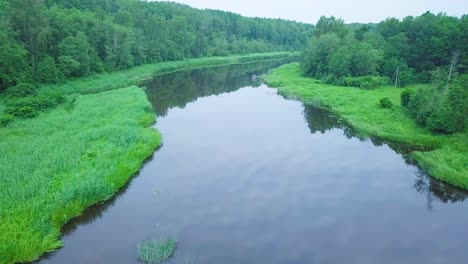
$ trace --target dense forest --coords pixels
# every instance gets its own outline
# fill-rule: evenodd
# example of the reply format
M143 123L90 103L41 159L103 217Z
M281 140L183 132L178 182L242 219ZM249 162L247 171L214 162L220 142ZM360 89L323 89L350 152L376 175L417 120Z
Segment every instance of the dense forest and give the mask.
M418 17L407 17L402 20L390 18L377 24L362 24L346 25L341 19L321 17L315 28L314 34L303 53L302 68L307 75L320 79L327 83L345 86L353 86L368 89L375 88L381 85L392 85L400 87L413 83L433 83L423 89L407 90L402 94L402 103L416 120L432 130L450 133L464 131L468 110L468 78L466 74L468 63L468 16L464 15L460 18L428 12ZM382 107L390 107L388 100L382 100Z
M312 25L276 19L246 18L236 14L220 11L195 9L185 5L165 2L151 2L132 0L105 0L101 1L83 0L66 1L62 0L0 0L0 91L19 84L55 83L66 78L86 76L92 73L107 72L124 69L143 64L209 56L219 56L283 50L299 50L305 45L312 33Z

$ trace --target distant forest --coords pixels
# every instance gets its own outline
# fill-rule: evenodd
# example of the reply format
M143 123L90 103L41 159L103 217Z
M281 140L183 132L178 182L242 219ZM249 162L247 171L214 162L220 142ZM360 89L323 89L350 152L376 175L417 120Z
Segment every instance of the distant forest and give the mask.
M313 25L277 19L247 18L233 13L220 11L195 9L185 5L166 2L151 2L131 0L0 0L0 91L20 83L54 83L69 77L80 77L95 73L125 69L142 64L209 56L220 56L274 51L301 50L313 34Z

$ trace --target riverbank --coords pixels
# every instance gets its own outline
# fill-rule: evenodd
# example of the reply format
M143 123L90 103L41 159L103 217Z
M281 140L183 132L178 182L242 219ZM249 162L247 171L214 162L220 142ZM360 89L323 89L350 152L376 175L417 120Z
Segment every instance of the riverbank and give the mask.
M72 106L63 105L34 119L17 121L6 128L0 130L0 147L2 151L0 158L0 175L2 175L0 185L0 219L0 263L10 263L35 260L43 253L62 246L59 240L61 227L70 219L81 214L84 209L100 201L107 200L137 172L143 163L161 143L161 135L151 127L155 116L143 90L137 87L129 87L96 94L79 96Z
M414 152L412 156L419 166L433 176L449 183L468 190L468 132L451 135L437 135L418 125L405 111L400 102L400 94L402 90L394 87L384 87L373 90L365 90L356 88L342 87L324 84L317 80L303 77L298 63L292 63L281 67L274 70L265 77L265 81L271 86L277 88L280 93L287 97L296 98L306 103L328 109L337 115L344 121L353 127L358 134L364 136L375 136L382 139L405 143L432 150L425 152ZM383 109L378 106L378 101L384 97L389 97L395 107L391 109Z
M121 71L102 74L98 74L83 78L69 80L64 83L56 85L45 85L40 88L44 90L48 89L61 91L61 93L68 94L78 93L83 94L94 93L135 85L144 80L159 75L178 71L217 66L227 65L251 62L293 58L297 58L300 53L290 52L272 52L270 53L264 53L245 55L240 55L225 57L211 57L191 59L180 61L165 62L154 64L148 64Z
M226 57L202 58L183 61L146 65L119 72L101 74L67 81L61 84L43 86L39 88L39 93L58 93L65 98L65 102L30 119L16 119L5 127L0 127L0 201L0 220L0 263L13 263L23 261L32 261L38 258L44 253L62 246L60 239L60 228L71 219L81 214L89 206L108 199L130 179L140 168L144 162L162 142L160 134L151 127L155 119L155 115L143 89L132 85L158 74L187 69L287 58L298 55L285 52ZM4 106L0 98L0 117Z

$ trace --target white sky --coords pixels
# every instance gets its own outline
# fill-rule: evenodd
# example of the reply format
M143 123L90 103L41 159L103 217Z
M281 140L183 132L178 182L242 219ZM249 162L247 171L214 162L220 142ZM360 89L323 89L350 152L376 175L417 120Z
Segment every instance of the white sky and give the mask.
M443 12L453 16L460 16L468 13L468 0L389 0L385 1L381 0L283 0L275 0L172 0L170 1L182 3L198 8L205 9L205 8L229 11L251 17L257 17L280 18L305 22L315 24L321 15L332 16L343 18L347 23L358 22L378 22L390 17L402 18L409 15L416 16L428 11L435 13Z

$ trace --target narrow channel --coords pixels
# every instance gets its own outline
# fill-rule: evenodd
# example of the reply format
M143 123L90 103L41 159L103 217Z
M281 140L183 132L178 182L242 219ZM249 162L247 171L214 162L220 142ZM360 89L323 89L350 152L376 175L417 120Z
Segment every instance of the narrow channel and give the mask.
M418 169L399 148L377 140L356 137L349 128L327 112L281 96L256 78L281 62L268 62L184 71L156 77L143 84L158 116L156 127L164 135L163 145L128 185L109 202L94 207L64 227L64 247L42 259L40 263L138 263L136 249L139 242L146 239L175 238L178 242L175 255L168 263L214 264L369 263L464 263L468 258L466 224L468 220L467 193L429 177Z

